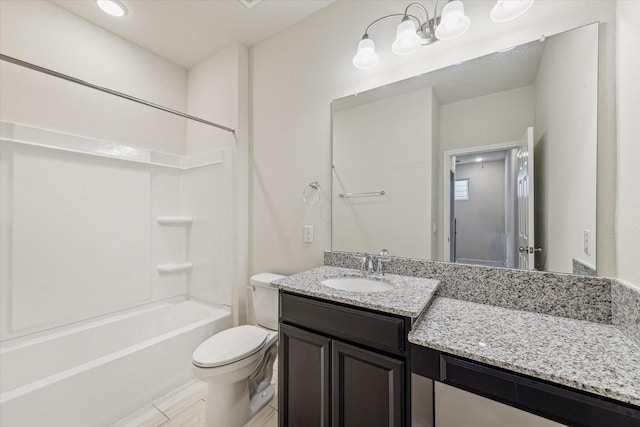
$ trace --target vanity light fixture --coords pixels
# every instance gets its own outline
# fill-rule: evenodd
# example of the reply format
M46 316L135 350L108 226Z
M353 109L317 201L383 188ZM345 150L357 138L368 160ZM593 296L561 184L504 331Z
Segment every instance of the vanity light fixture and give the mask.
M489 17L495 22L506 22L518 18L528 11L535 0L498 0L492 9Z
M128 10L124 4L118 0L96 0L96 3L101 10L110 15L116 17L123 17L128 14Z
M438 17L438 6L439 0L437 0L434 9L433 18L424 6L418 3L410 3L405 9L404 13L390 14L377 19L367 26L363 36L358 45L357 52L353 59L353 65L360 69L369 69L378 64L379 58L375 50L375 44L369 37L369 29L379 22L391 18L402 17L401 21L396 30L396 38L392 45L392 52L397 55L408 55L416 51L419 47L433 43L439 40L451 40L463 35L470 28L470 19L464 14L464 6L461 0L449 0ZM505 22L518 17L525 13L531 6L534 0L498 0L491 12L491 19L497 22ZM421 8L427 18L424 22L414 15L408 13L411 7Z

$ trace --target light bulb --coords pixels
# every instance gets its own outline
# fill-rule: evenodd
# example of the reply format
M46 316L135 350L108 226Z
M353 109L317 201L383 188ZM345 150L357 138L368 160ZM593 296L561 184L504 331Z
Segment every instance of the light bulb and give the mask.
M517 18L521 16L526 12L527 12L535 0L498 0L490 12L490 18L495 22L506 22Z
M353 59L353 65L360 69L368 69L374 67L379 62L379 58L375 51L375 47L374 42L366 36L359 42L357 52Z
M456 1L451 1L443 8L440 22L435 31L436 37L441 40L450 40L459 37L467 31L470 25L470 20L464 13L464 7L461 1L455 0Z
M398 26L396 32L396 38L392 46L392 52L397 55L407 55L416 51L421 46L421 39L416 31L417 29L415 23L411 20L405 17L402 22Z
M122 17L127 15L128 11L126 7L120 1L116 0L96 0L98 7L106 13L112 16L117 17Z

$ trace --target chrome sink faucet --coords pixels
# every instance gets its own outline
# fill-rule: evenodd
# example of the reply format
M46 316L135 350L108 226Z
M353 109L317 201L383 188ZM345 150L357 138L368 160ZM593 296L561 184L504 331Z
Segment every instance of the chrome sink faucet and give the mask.
M360 254L361 258L361 265L360 269L362 272L366 272L370 274L372 274L375 272L373 256L365 253L366 254Z
M388 255L388 251L383 248L378 256L370 255L372 254L360 253L356 254L356 258L360 259L360 270L369 274L375 274L384 275L384 268L385 264L391 261L391 257Z

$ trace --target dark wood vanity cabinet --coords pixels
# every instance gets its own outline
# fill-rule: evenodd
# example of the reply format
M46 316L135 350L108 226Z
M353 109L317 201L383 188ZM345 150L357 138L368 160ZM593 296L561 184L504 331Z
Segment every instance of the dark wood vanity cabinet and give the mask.
M409 389L410 373L406 338L411 319L371 311L281 292L280 297L279 390L279 421L281 427L332 427L381 426L397 427L409 425Z
M279 369L278 373L280 426L291 426L328 427L330 423L329 403L330 399L330 339L326 337L281 324L279 334Z
M640 427L640 407L616 401L539 379L423 347L412 345L413 372L419 375L522 410L569 426L592 427Z

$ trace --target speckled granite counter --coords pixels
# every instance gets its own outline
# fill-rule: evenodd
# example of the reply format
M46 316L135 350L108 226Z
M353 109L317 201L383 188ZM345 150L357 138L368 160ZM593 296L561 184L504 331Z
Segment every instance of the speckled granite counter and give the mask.
M418 317L437 289L439 282L435 280L389 274L381 277L368 275L361 273L357 270L327 266L322 266L304 272L295 274L275 281L272 286L289 292L321 298L326 300L350 304L354 306L367 308L393 314L410 317ZM358 292L350 292L336 289L320 284L321 281L329 278L348 277L355 276L384 281L393 285L394 289L389 291L364 293Z
M640 406L640 347L628 338L614 326L492 306L448 298L437 297L418 320L409 336L409 342L488 364L628 403Z

